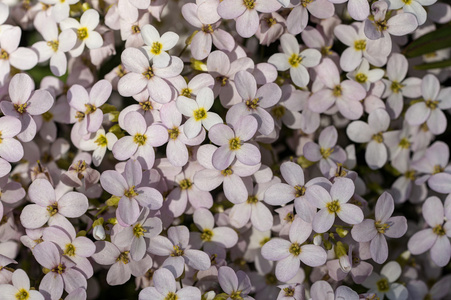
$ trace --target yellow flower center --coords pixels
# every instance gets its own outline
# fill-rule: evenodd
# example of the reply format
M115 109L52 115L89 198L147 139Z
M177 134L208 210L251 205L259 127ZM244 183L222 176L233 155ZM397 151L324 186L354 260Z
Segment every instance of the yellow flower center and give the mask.
M197 121L199 121L207 118L207 112L203 107L198 109L193 112L194 118Z
M51 47L54 52L57 52L58 50L59 44L60 43L56 40L52 41L48 41L47 44L50 48Z
M383 132L379 132L379 133L373 135L372 138L372 139L378 143L383 143L384 139L382 133Z
M47 210L50 216L53 216L58 213L58 207L57 203L53 203L55 204L52 204L48 206L47 205Z
M366 49L366 40L357 40L354 42L354 46L355 50L360 51L362 51Z
M153 110L153 108L152 103L148 100L149 101L141 102L138 104L140 105L142 110L147 111Z
M300 55L293 53L290 57L288 61L291 66L295 68L299 66L299 65L302 61L303 58Z
M285 293L285 297L290 297L294 296L295 289L294 291L294 289L290 287L287 287L283 289L284 293Z
M26 112L26 108L28 104L29 103L25 103L23 104L14 104L14 107L17 112L21 114L24 114L22 113Z
M377 287L379 292L388 292L390 289L390 287L387 279L385 278L383 278L378 281L377 281L376 285Z
M241 145L241 141L239 137L236 137L229 140L229 149L233 151L236 150L240 149Z
M334 148L330 148L324 149L326 148L320 148L320 153L324 159L326 159L334 152Z
M404 177L405 177L410 180L413 181L416 179L416 174L414 170L409 170L404 173Z
M78 39L83 40L87 38L88 38L89 34L88 33L88 29L86 27L82 27L77 30L77 33Z
M181 248L177 245L174 245L173 247L174 251L171 254L172 257L179 256L183 256L184 254L184 253L183 249L179 249Z
M129 197L127 198L131 198L137 196L138 194L135 190L135 186L130 187L127 191L126 189L124 192L124 196Z
M74 245L70 243L68 245L67 243L64 253L64 255L69 256L74 256L75 254L76 249Z
M178 295L172 292L169 292L164 299L165 300L177 300L179 299Z
M295 256L299 256L301 252L302 252L301 247L299 243L292 243L289 249L289 253L293 254Z
M297 198L303 196L305 194L306 190L305 186L301 186L297 185L294 187L295 191L295 197Z
M252 100L247 100L245 103L249 111L250 110L255 110L259 105L259 98L256 98Z
M433 228L433 232L437 235L442 236L446 234L446 232L444 228L443 229L442 225L438 225Z
M9 55L8 52L4 51L6 50L0 49L0 59L7 60L9 59Z
M179 185L182 190L186 190L191 188L193 184L189 179L182 179L184 180L180 181Z
M181 91L180 95L184 96L188 98L190 98L191 97L192 89L188 88L183 88Z
M401 1L405 3L405 5L410 5L411 4L413 0L403 0Z
M219 76L215 79L219 82L220 82L221 86L225 86L227 83L229 78L225 76Z
M402 89L405 86L397 81L393 81L390 88L391 88L392 92L395 93L399 93Z
M254 204L258 203L258 198L256 196L252 195L248 196L246 203L247 202L249 204Z
M430 100L426 100L428 101L425 101L426 106L430 109L433 110L435 110L437 107L439 103L439 101L435 100L436 101Z
M59 264L59 265L52 269L50 270L55 273L62 274L65 272L66 266L63 264Z
M132 25L131 29L134 34L140 33L141 31L139 26L137 25Z
M286 109L285 107L281 105L276 105L278 106L273 107L271 111L277 120L281 119L285 114L286 113Z
M271 17L272 18L266 18L264 19L266 22L269 28L270 27L274 25L277 24L277 20Z
M108 142L107 141L107 140L106 136L101 134L94 142L99 146L102 147L106 147Z
M180 133L179 129L177 128L179 127L173 127L172 129L168 129L169 137L169 138L174 140L177 139Z
M341 85L336 85L338 86L335 86L332 93L333 93L333 96L338 97L340 97L342 94L342 90Z
M147 67L149 68L144 72L141 74L149 80L154 76L154 74L151 67Z
M242 291L240 290L238 291L234 291L228 296L233 300L244 300L244 299L241 295Z
M368 76L366 74L362 73L358 73L355 77L355 78L357 82L362 84L366 82L368 80Z
M130 260L129 257L129 251L125 251L121 253L120 254L117 258L116 260L117 262L121 261L124 264L128 264Z
M162 46L162 44L158 42L154 42L152 45L150 52L155 55L159 55L162 51L163 44Z
M136 236L138 238L144 235L145 231L146 232L148 231L144 228L142 226L139 222L138 224L136 224L133 228L133 232L134 236Z
M139 134L135 134L133 139L134 143L138 144L140 146L146 145L145 144L147 140L147 139L146 135L141 134L137 133Z
M46 122L48 122L52 120L53 118L53 114L50 112L48 111L42 114L43 121L44 120Z
M212 33L214 31L211 25L209 24L207 25L202 25L202 26L201 30L205 33Z
M375 225L376 229L378 232L379 233L383 234L387 231L386 230L390 228L390 225L386 223L382 223L379 221L375 221Z
M254 9L255 5L255 1L253 0L243 0L243 2L246 8L249 9Z
M433 170L433 174L435 174L439 173L444 172L444 168L439 165L435 165Z
M211 240L213 236L213 231L209 229L204 229L201 235L201 239L206 242Z
M327 205L326 206L329 212L329 213L333 214L339 212L341 208L340 209L340 205L339 200L334 200L331 202L327 203Z
M29 295L28 291L27 291L23 288L19 290L15 295L16 299L19 300L25 300L29 299Z
M409 148L411 144L409 140L407 138L403 138L403 140L402 138L398 146L403 149L407 149Z
M227 168L221 171L221 174L224 176L228 176L233 174L233 172L231 168L229 167L227 167Z

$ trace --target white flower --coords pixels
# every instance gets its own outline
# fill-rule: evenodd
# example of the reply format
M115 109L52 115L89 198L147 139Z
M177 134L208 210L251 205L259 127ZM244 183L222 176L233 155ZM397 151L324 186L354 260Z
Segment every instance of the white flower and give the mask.
M146 52L146 54L149 60L153 59L153 66L158 67L167 67L170 62L170 55L166 51L170 50L178 43L179 37L176 33L172 32L168 32L164 33L161 38L159 33L155 27L149 24L146 25L141 28L141 33L144 43L147 45L142 47Z

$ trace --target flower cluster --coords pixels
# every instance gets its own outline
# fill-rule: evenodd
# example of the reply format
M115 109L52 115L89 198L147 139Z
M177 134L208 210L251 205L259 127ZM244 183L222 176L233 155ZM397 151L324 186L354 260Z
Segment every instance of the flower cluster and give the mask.
M175 300L300 300L451 299L451 276L448 268L451 256L451 170L447 120L451 107L450 48L442 49L426 42L431 33L448 40L451 5L435 0L198 0L194 2L163 0L8 0L0 3L0 298L24 300L146 299Z

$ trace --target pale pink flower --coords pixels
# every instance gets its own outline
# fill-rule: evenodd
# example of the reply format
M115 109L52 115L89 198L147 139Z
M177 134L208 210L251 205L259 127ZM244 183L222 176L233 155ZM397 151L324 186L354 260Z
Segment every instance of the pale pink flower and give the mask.
M0 118L0 178L6 175L11 171L11 166L8 162L16 162L20 160L24 155L24 150L22 144L14 138L21 130L21 124L20 120L14 117L10 116L4 116Z
M314 17L321 19L326 19L334 16L335 8L331 1L325 0L315 0L307 2L299 1L299 3L293 4L293 2L288 0L278 0L283 6L289 8L293 8L287 18L287 28L290 34L296 35L302 32L306 27L308 23L309 19L309 13Z
M214 101L214 93L210 88L206 87L199 90L195 100L180 95L176 102L177 108L180 112L188 118L183 127L183 131L187 138L195 138L201 131L203 126L207 131L214 125L223 122L221 117L217 114L209 111L213 105Z
M351 17L356 20L361 21L366 19L370 13L370 9L368 1L364 0L349 0L348 2L347 9ZM347 1L348 0L328 0L331 2L335 4L343 3Z
M89 133L93 133L100 129L103 121L103 113L100 108L109 98L112 91L112 84L106 80L100 80L93 86L89 92L81 85L73 85L68 92L68 103L74 111L71 115L71 123L79 122L79 134L83 136Z
M247 295L251 292L252 285L248 276L245 272L241 271L236 272L231 268L227 266L223 266L218 269L218 281L222 289L225 293L231 299L237 295L244 300L252 300L255 299Z
M220 2L217 11L220 16L225 19L236 19L236 29L239 35L245 38L249 38L257 32L259 21L258 12L269 13L277 11L281 5L275 0L253 0L245 2L241 0L232 0L230 1Z
M403 284L394 282L402 275L402 270L399 264L394 261L390 261L381 269L380 275L374 272L362 283L363 286L370 289L367 293L375 293L378 298L382 299L386 296L389 300L404 300L408 299L409 294L406 288Z
M306 192L306 196L310 203L314 205L320 209L313 218L313 229L315 232L322 233L327 231L331 228L335 221L335 217L337 216L344 222L353 225L361 223L363 220L364 216L361 208L353 204L347 203L354 194L355 189L354 182L348 178L336 178L329 192L319 185L314 185L308 188Z
M116 135L110 132L106 133L104 129L100 128L96 133L91 134L91 138L87 140L83 139L80 142L80 148L85 151L93 151L92 155L92 159L94 166L98 167L101 163L106 153L106 150L112 151L113 146L118 139L117 139Z
M79 0L59 0L61 1L55 0L43 0L42 2L49 5L52 5L51 14L51 15L57 24L69 17L70 7L70 5L73 5L79 2ZM37 17L40 15L42 16L44 14L38 14Z
M172 57L168 66L163 68L159 68L150 64L146 56L139 49L133 48L127 48L122 52L121 57L122 63L129 72L122 77L121 78L118 83L118 91L122 96L127 97L137 95L147 88L149 94L152 99L160 103L168 103L173 97L173 92L168 81L164 79L174 77L180 74L183 68L183 64L182 60L174 56Z
M289 232L289 241L281 238L273 238L262 246L262 256L271 261L277 261L275 273L276 277L281 281L286 282L295 276L299 270L301 261L308 266L314 267L323 265L326 261L327 255L324 249L318 246L307 243L305 243L309 237L312 231L312 225L304 221L300 218L296 218L291 225Z
M173 299L182 300L190 300L201 299L201 293L198 288L193 286L189 286L182 288L177 291L175 277L171 271L164 268L162 268L155 271L152 278L154 285L153 287L148 287L142 290L139 294L139 300L146 300L150 299L159 300Z
M44 294L46 299L57 300L62 296L63 290L69 293L71 292L79 287L87 288L87 281L83 274L75 268L75 264L70 260L61 255L56 245L50 242L45 241L36 245L33 250L33 255L40 265L50 270L44 277L39 285L39 289L42 294Z
M175 33L170 31L166 32L160 37L160 35L155 27L149 24L146 24L141 29L141 33L145 46L141 47L145 50L145 53L149 60L153 60L153 66L155 67L162 68L166 67L170 64L171 56L166 52L173 48L177 43L180 37Z
M350 300L358 300L360 299L358 294L350 288L346 286L339 286L334 293L330 284L326 281L321 280L319 281L315 281L311 287L310 291L311 299L309 300L339 300L343 299Z
M426 22L427 16L427 12L423 6L429 6L437 2L437 0L414 0L410 1L396 0L388 0L390 9L395 10L402 8L404 12L413 14L417 18L418 24L419 26L424 24Z
M360 101L366 97L366 91L359 83L349 80L341 81L338 69L334 62L330 58L325 58L321 64L316 68L318 75L318 79L324 84L324 88L316 92L309 98L308 103L310 109L315 112L322 113L329 109L335 104L342 115L347 118L353 120L360 118L363 113L363 107Z
M66 218L78 218L86 212L88 208L88 200L86 196L77 192L71 192L61 195L59 191L55 191L49 181L44 179L37 179L29 186L28 193L30 200L36 204L27 205L22 211L20 218L22 225L26 228L35 229L41 227L49 221L49 225L57 225L61 222L68 222Z
M50 59L50 71L56 76L61 76L65 74L67 70L67 60L65 52L72 50L76 42L76 34L72 29L67 29L59 33L57 25L52 19L47 17L43 14L38 14L35 19L34 25L41 34L45 41L38 42L33 45L33 48L37 51L39 59L38 63L44 62Z
M32 140L36 134L38 126L32 116L40 115L48 111L52 107L54 100L51 94L46 90L34 90L35 86L31 77L24 73L14 75L9 85L9 95L12 101L2 101L0 104L1 111L8 116L12 116L19 119L21 123L21 130L17 137L24 142L28 142Z
M83 53L85 46L89 49L93 49L100 48L103 44L103 39L99 32L95 31L96 27L98 26L99 22L100 15L95 9L89 9L84 12L79 21L72 18L67 18L60 22L60 26L61 30L72 29L77 33L77 40L74 48L70 51L71 57L78 57Z
M277 104L281 97L281 90L277 84L273 83L267 83L257 89L257 83L255 77L247 71L239 71L235 76L235 80L236 88L242 100L243 101L234 105L228 110L226 117L227 123L237 126L239 120L248 115L252 115L258 121L258 131L264 135L269 135L274 129L274 120L269 112L266 110Z
M370 246L371 256L376 263L382 264L388 259L388 245L385 236L392 238L399 238L405 234L407 230L407 220L404 216L395 217L391 217L394 210L394 202L392 196L385 191L377 200L375 211L375 220L370 219L366 219L361 223L354 226L351 231L353 239L359 242L371 242Z
M175 277L179 277L183 272L185 268L185 262L189 266L197 270L207 270L211 265L210 259L207 253L203 252L204 251L190 249L189 244L189 229L185 226L173 226L168 229L168 237L160 236L156 236L150 240L148 251L154 255L167 257L161 266L169 268L173 271Z
M16 269L12 275L12 284L0 284L0 293L4 299L17 299L38 300L44 300L44 296L38 291L34 290L30 290L30 281L25 271L21 269Z
M315 49L306 49L300 52L300 47L295 37L290 34L284 34L280 39L283 52L272 55L268 60L268 62L275 65L279 71L283 71L290 70L290 76L294 84L300 87L304 87L309 83L310 77L307 68L315 67L320 63L321 57L321 53Z
M430 227L421 230L416 233L410 238L407 246L410 252L415 255L418 255L430 250L430 254L432 261L441 267L446 266L450 260L451 254L451 245L449 239L451 236L451 222L448 221L451 217L450 207L451 203L451 197L446 197L445 206L437 196L431 196L424 203L422 209L423 218Z
M147 125L145 119L140 113L131 111L127 114L124 120L124 126L123 128L131 135L120 138L113 146L112 151L116 159L121 160L126 160L130 158L138 159L138 160L145 169L151 169L155 160L155 152L153 147L158 147L164 144L168 141L168 131L161 125L157 124Z
M23 47L19 47L22 31L19 27L15 26L2 31L0 38L0 84L4 85L10 73L11 66L20 70L27 70L32 69L36 65L38 61L38 56L34 50Z
M130 225L136 222L140 213L139 206L148 208L154 210L161 208L163 201L162 195L156 189L146 186L142 176L142 168L139 162L134 160L130 160L126 163L124 173L122 174L114 170L108 170L103 172L100 179L102 187L109 193L120 198L117 211L116 212L117 215L123 223Z

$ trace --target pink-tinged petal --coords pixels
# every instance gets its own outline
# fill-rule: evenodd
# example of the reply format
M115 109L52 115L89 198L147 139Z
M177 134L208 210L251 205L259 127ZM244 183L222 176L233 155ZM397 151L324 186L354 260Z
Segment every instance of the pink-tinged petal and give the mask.
M208 136L212 143L213 143L220 146L229 144L229 141L235 137L235 135L232 129L228 126L224 124L217 124L213 126L212 126L209 131Z
M307 200L312 204L319 208L323 208L326 207L327 203L331 202L333 200L330 195L328 191L326 189L319 185L314 185L309 187L308 187L305 195Z
M428 118L430 114L430 109L426 107L425 102L418 102L409 107L406 113L405 117L409 124L412 125L419 125L425 122Z
M124 195L124 192L129 188L123 176L118 173L117 171L109 170L108 170L103 172L100 178L100 182L103 188L104 189L109 193L116 196L120 196Z
M99 264L104 265L111 265L116 262L116 260L119 256L121 252L119 250L115 245L110 242L100 241L99 241L95 243L96 249L95 254L92 255L93 260Z
M43 294L46 299L60 299L63 293L63 288L64 286L62 276L58 275L55 276L51 271L44 276L39 286L39 291Z
M89 239L81 236L82 237L78 237L71 243L75 246L77 253L77 255L84 257L88 257L92 256L95 252L96 251L96 247L94 243Z
M280 170L283 177L286 182L293 187L297 185L302 186L304 185L304 174L302 169L301 166L295 163L291 162L286 162L281 165Z
M122 52L121 57L122 64L124 65L125 69L129 70L131 72L137 73L142 77L144 76L140 75L149 68L149 62L145 55L138 49L136 48L127 48Z
M397 216L399 217L393 217L388 219L387 223L391 224L389 228L386 230L385 235L391 238L399 238L404 235L407 231L407 220L406 218L402 216Z
M87 116L86 115L87 125L87 130L90 132L97 132L97 130L99 130L102 124L103 118L103 113L101 109L96 109L95 111Z
M371 219L366 219L361 222L361 223L354 226L353 227L351 231L352 237L352 238L358 242L368 242L370 241L376 236L377 232L375 225L375 221Z
M288 241L280 238L274 238L269 241L263 245L262 250L262 256L266 259L267 259L271 261L278 261L283 259L289 256L290 254L288 250L291 244L292 243Z
M61 32L58 37L59 44L58 46L58 50L62 52L67 52L71 50L75 45L77 41L77 35L74 30L70 29L66 29Z
M370 12L370 8L369 4L367 0L349 0L348 3L348 9L349 13L353 19L360 21L361 21L365 20L368 16Z
M310 203L309 203L305 197L300 197L295 200L295 206L296 212L299 216L301 218L305 221L311 223L312 223L314 217L317 211L317 208Z
M60 263L60 254L55 244L49 242L43 241L45 242L40 243L35 246L33 250L33 254L35 258L41 266L51 269Z
M297 273L299 270L300 266L300 262L299 257L293 256L294 255L289 255L289 256L281 260L279 260L276 266L275 274L278 280L283 281L281 282L286 282L293 278Z
M324 209L319 210L315 216L312 223L313 227L313 230L318 233L322 233L328 231L332 226L335 220L335 214L329 212L327 208L322 208Z
M232 162L235 157L236 152L230 150L228 145L225 145L220 147L214 152L213 157L213 166L218 170L223 170L227 168Z
M313 93L310 97L308 101L308 106L311 111L318 113L322 113L329 109L334 103L335 103L336 99L333 95L332 90L328 89L323 89L319 91L314 93Z
M302 32L306 27L308 23L309 17L308 11L305 7L301 6L296 6L287 17L287 28L289 33L297 35L298 34Z
M269 108L277 104L282 96L282 92L278 85L274 83L267 83L262 86L258 89L255 97L260 99L259 100L259 107L265 108Z
M327 259L327 255L325 251L322 247L308 244L301 247L301 253L299 256L300 260L305 264L309 266L314 267L320 266L325 264Z
M64 216L70 218L75 218L79 217L84 214L87 210L89 205L87 197L84 194L76 192L69 192L61 197L58 201L58 212Z
M204 109L208 111L212 106L214 102L214 95L213 90L208 87L203 87L205 88L200 89L197 94L196 99L197 102L199 107L203 107Z
M165 237L161 236L156 236L150 240L148 250L151 253L155 255L163 256L167 256L171 254L173 250L173 245L170 240Z
M138 160L138 161L141 165L143 169L148 170L152 168L154 164L155 160L155 151L151 145L147 144L146 143L145 145L138 147L137 151L133 157L133 158Z
M139 208L138 203L136 200L127 198L128 197L122 197L119 202L117 212L124 223L130 225L134 223L135 223L138 218L139 214Z
M293 186L287 184L281 183L276 183L268 188L265 193L265 196L264 201L269 204L272 205L283 205L287 203L295 198L295 191L293 187Z
M72 268L70 269L66 269L66 270L63 276L65 290L69 293L80 287L87 289L87 283L86 279L83 274L79 271Z
M133 138L132 136L125 136L118 140L114 145L112 151L115 158L119 160L124 160L128 159L133 155L134 155L138 148L138 144L134 143Z
M14 117L10 116L5 116L0 118L0 130L2 134L2 138L11 138L15 136L20 133L21 129L21 124L20 120Z
M176 104L177 108L180 113L188 117L190 117L193 115L193 111L198 109L199 107L196 101L192 99L188 98L184 96L179 96L176 102Z
M446 236L439 236L436 241L434 245L432 247L430 252L432 260L440 267L442 267L446 266L449 262L451 255L451 245L448 237Z
M19 73L14 76L11 80L8 89L11 100L14 104L22 104L26 103L29 98L35 87L34 83L30 76L24 73Z
M267 13L271 13L277 11L281 6L281 5L278 1L274 0L270 0L266 1L256 1L255 5L255 9L260 12Z
M10 53L9 61L11 65L12 66L20 70L27 70L31 69L36 65L38 61L38 57L36 53L36 52L31 49L21 47L12 53Z
M48 220L50 216L49 215L46 207L42 207L38 205L32 204L24 207L20 216L21 222L21 223L25 228L34 229L42 227Z
M110 82L106 80L100 80L94 85L89 93L90 103L91 103L97 107L99 107L102 105L107 101L111 94L112 90L112 86Z
M284 53L290 56L294 53L295 54L299 54L300 47L299 44L294 35L290 34L283 34L280 39L281 47Z
M381 264L385 262L387 260L388 256L388 247L387 242L383 234L377 234L370 244L370 249L372 258L376 263Z
M219 3L218 1L202 1L204 2L199 2L199 4L197 10L197 17L198 15L200 21L204 24L213 24L220 20L222 18L218 15L217 10Z
M353 46L348 48L342 53L342 54L340 58L340 65L343 70L347 72L353 71L359 66L362 61L362 51L356 50L355 50Z
M161 125L155 124L151 125L151 127L150 125L145 133L147 136L149 140L149 144L154 147L158 147L161 146L167 142L169 137L167 129Z
M248 193L242 179L238 176L233 174L228 176L224 177L223 188L226 198L231 202L235 204L242 203L246 201L248 196Z
M246 203L241 203L243 204L238 204L234 205L230 211L229 216L230 222L232 226L236 228L240 228L246 225L248 222L251 216L252 211L252 207Z
M386 30L392 35L397 36L401 36L406 35L412 32L418 27L418 23L416 18L413 14L407 13L401 13L390 18L387 22L388 29Z
M235 76L234 80L237 90L243 100L252 100L255 96L257 91L257 87L255 79L252 74L246 71L239 71Z
M160 192L157 190L153 188L149 187L142 187L138 189L137 190L138 196L135 196L135 198L142 207L147 207L152 210L156 210L160 208L161 208L163 202L163 198Z
M68 94L68 99L69 105L78 111L83 112L86 110L85 104L89 104L89 95L85 88L83 86L79 85L74 85L69 89Z
M442 134L445 130L447 126L447 120L445 115L443 111L439 109L436 109L432 110L428 119L427 122L428 127L430 132L436 135Z
M168 160L175 166L184 166L187 162L189 158L189 155L188 150L184 143L177 139L175 140L170 139L167 145L166 152Z
M236 18L241 15L246 11L246 8L242 0L229 0L231 1L220 2L219 7L218 5L217 11L220 16L225 19L232 19Z
M129 267L128 267L123 263L119 261L119 262L114 263L108 271L106 280L109 285L119 285L123 284L130 279L131 275L131 271Z
M444 213L444 209L442 201L437 197L436 196L432 196L427 199L423 205L422 210L423 216L428 225L433 228L438 225L442 225L444 218L445 214Z
M212 76L226 75L229 71L230 67L230 61L228 57L224 52L220 51L213 51L208 57L207 62L207 66L208 72L210 72ZM221 4L223 3L222 1Z
M168 269L162 268L155 271L154 283L155 287L161 294L166 295L170 292L175 292L176 290L176 284L174 276Z
M239 284L237 276L235 272L232 268L225 266L218 268L218 280L221 287L223 291L229 294L230 294L238 289L238 284Z
M218 187L222 183L225 178L218 170L213 170L206 169L198 171L195 175L194 180L194 181L197 187L201 190L206 191L210 191Z
M431 189L439 193L442 193L446 194L451 193L451 174L443 172L443 173L434 174L428 181L428 184Z
M368 143L367 148L365 155L365 159L369 167L374 170L374 169L378 169L382 167L387 162L388 156L388 152L386 147L383 143L379 143L373 140Z
M239 35L245 38L248 38L252 36L257 32L259 24L259 16L256 10L254 9L246 9L243 14L236 19L236 29ZM269 0L272 1L274 0Z
M239 150L235 151L237 159L242 163L246 165L255 165L259 163L261 159L261 155L259 150L255 145L248 143L244 143L240 148ZM226 146L222 146L219 148L221 148Z
M207 270L211 265L210 258L208 254L202 251L198 250L193 250L189 249L191 250L185 250L184 252L184 256L186 264L193 268L197 270Z
M202 122L200 121L196 121L193 116L185 122L183 128L183 132L189 139L194 138L201 132L202 126Z
M128 187L135 186L139 185L141 183L142 179L142 168L138 161L133 160L129 160L125 165L124 174L123 172L124 177L120 176L120 177L124 178L125 177L126 184ZM123 182L122 178L118 180L121 181L121 186ZM118 173L116 173L117 178L119 178Z
M313 300L333 300L335 299L333 290L329 283L325 281L321 280L322 281L317 281L312 285L310 293Z
M271 229L273 225L273 216L270 210L261 202L257 202L252 208L251 219L252 224L257 230L262 231L266 231Z
M341 207L340 211L337 212L338 217L343 221L349 224L355 225L360 223L363 221L364 217L362 210L357 206L352 204L344 203L343 203L339 206Z
M300 218L296 218L293 222L290 228L289 234L289 238L292 243L296 242L297 243L301 244L307 240L310 235L312 231L312 226L310 223L306 222Z
M378 199L376 204L375 213L376 220L382 222L380 223L385 223L391 216L393 214L394 208L394 202L393 198L388 192L384 192Z
M166 81L159 77L155 76L150 80L148 81L147 88L152 99L154 99L156 102L164 104L169 102L171 99L172 95L172 91L170 87Z
M232 51L235 46L235 41L232 35L226 31L219 28L213 32L212 37L214 46L220 50L231 51Z
M100 18L99 14L96 10L92 9L88 9L88 10L84 12L80 19L80 23L82 26L86 26L88 29L92 30L96 28L99 23L99 18Z
M88 49L96 49L102 47L103 43L104 42L102 37L99 33L95 31L92 31L89 33L89 37L90 38L86 39L86 45Z
M331 89L340 84L340 77L338 69L334 62L330 59L326 57L323 61L316 69L318 77L324 85Z
M437 235L433 233L433 230L429 228L430 229L425 229L418 232L413 235L409 240L407 245L410 252L415 255L421 254L427 251L432 248L432 247L435 243L437 239Z
M268 60L268 63L270 63L274 65L279 71L285 71L289 69L291 65L290 65L288 60L289 58L290 57L283 53L275 53L277 54L273 54Z
M194 58L200 60L204 59L205 58L210 54L212 46L212 35L201 31L199 31L194 37L192 40L191 45L191 52Z
M339 200L340 203L344 203L346 202L353 196L355 188L354 183L351 179L347 178L337 178L331 188L330 192L330 196L332 200Z
M240 120L234 125L235 135L240 138L241 141L247 141L251 139L254 135L257 130L258 127L258 123L254 116L249 115L244 117Z
M377 109L373 111L369 114L368 121L369 126L373 129L374 132L385 132L388 128L390 124L390 118L388 114L385 109Z
M368 124L361 121L355 121L348 125L348 126L346 130L348 137L353 141L359 143L365 143L370 141L374 133L372 129Z
M28 194L31 200L37 204L43 207L48 207L46 206L50 205L56 201L54 189L49 181L44 179L35 179L37 180L33 181L28 190Z
M10 138L3 138L0 144L0 156L4 159L9 162L16 162L23 158L24 155L23 148L22 144L17 140Z
M119 80L118 85L118 90L119 94L125 97L128 97L136 95L140 93L147 87L148 81L141 73L134 73L130 72L125 75ZM131 48L127 48L126 50L129 49L133 49Z
M234 246L237 242L238 240L238 236L236 232L231 228L227 227L218 227L213 229L213 236L211 240L211 241L219 244L226 248L230 248Z
M336 103L338 108L338 109L342 115L350 120L355 120L360 118L363 114L363 107L361 102L347 99L337 99Z
M60 51L57 51L50 59L50 69L52 73L56 76L61 76L65 74L67 70L67 58L64 52Z
M166 297L159 292L157 290L155 287L148 287L141 290L141 292L139 294L139 300L155 299L156 300L164 300L165 298Z
M304 87L309 83L310 77L308 71L302 64L297 67L294 67L290 68L290 75L293 82L295 84L299 87Z

